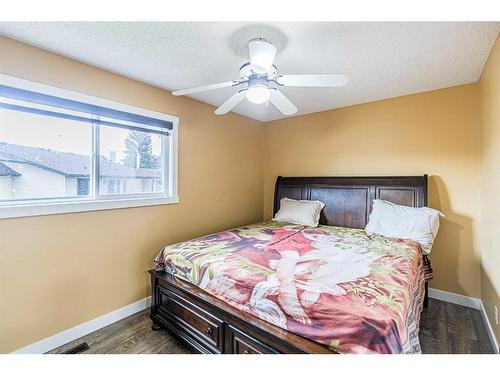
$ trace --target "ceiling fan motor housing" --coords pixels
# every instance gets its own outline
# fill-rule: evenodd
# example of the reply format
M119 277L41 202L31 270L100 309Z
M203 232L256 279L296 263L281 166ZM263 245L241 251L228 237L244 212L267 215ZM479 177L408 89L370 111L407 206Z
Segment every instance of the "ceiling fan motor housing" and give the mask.
M268 87L268 79L267 75L262 75L252 74L248 79L248 88L258 86L264 87Z
M273 65L267 73L261 74L260 74L253 72L250 66L250 62L248 62L243 65L239 68L241 79L243 80L247 80L253 75L259 75L266 76L270 79L274 79L277 74L277 69L276 65Z

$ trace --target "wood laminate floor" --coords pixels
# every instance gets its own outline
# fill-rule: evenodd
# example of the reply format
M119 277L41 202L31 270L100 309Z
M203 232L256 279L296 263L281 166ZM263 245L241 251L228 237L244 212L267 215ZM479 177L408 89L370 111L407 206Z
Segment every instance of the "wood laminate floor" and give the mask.
M429 299L429 306L423 312L420 333L419 337L423 354L490 354L494 353L481 312L477 310L433 299Z
M420 338L423 354L464 354L493 353L484 322L479 311L461 306L436 300L430 299L428 308L423 311ZM133 315L56 349L48 353L61 353L85 341L90 347L84 354L97 353L133 354L140 353L189 354L191 351L165 331L151 331L151 322L148 310Z

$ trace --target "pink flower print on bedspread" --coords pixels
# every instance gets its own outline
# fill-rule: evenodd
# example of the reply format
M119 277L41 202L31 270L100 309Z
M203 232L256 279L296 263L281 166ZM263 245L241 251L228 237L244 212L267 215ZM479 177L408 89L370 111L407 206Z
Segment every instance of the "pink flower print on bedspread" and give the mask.
M256 285L250 303L253 310L263 319L284 327L286 322L285 314L302 324L309 324L313 323L305 310L315 304L322 293L334 295L345 295L346 291L339 284L355 281L369 275L370 271L369 265L380 256L379 255L367 252L365 248L357 248L341 249L336 246L336 242L331 240L328 235L320 232L300 233L301 238L294 242L302 244L301 249L305 249L309 240L307 251L302 251L302 255L288 263L289 269L282 267L282 263L286 261L290 247L279 244L282 249L280 259L272 259L269 267L276 272L269 275L267 279ZM277 304L271 302L270 296L277 296ZM282 282L290 283L284 286ZM288 273L293 273L292 277Z

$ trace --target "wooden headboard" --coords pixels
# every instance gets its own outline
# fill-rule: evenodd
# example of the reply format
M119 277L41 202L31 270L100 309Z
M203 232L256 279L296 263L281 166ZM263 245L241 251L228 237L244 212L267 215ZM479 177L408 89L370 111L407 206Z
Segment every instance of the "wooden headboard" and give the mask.
M371 177L278 177L276 181L274 200L274 215L278 211L281 198L286 197L293 199L314 200L319 200L326 204L321 214L320 224L356 228L362 228L366 226L371 209L373 199L382 199L398 204L416 207L427 206L427 175L421 176Z

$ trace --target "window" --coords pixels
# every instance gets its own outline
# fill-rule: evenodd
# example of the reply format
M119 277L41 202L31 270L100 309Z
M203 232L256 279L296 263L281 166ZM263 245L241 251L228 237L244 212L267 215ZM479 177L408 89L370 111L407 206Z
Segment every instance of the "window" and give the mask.
M163 193L163 180L162 167L164 158L162 154L163 135L159 134L152 134L146 131L123 129L103 126L100 130L100 156L99 177L101 181L101 194L106 195L114 194Z
M0 74L0 218L26 216L172 203L178 202L177 191L177 134L178 118L171 116L6 76Z

